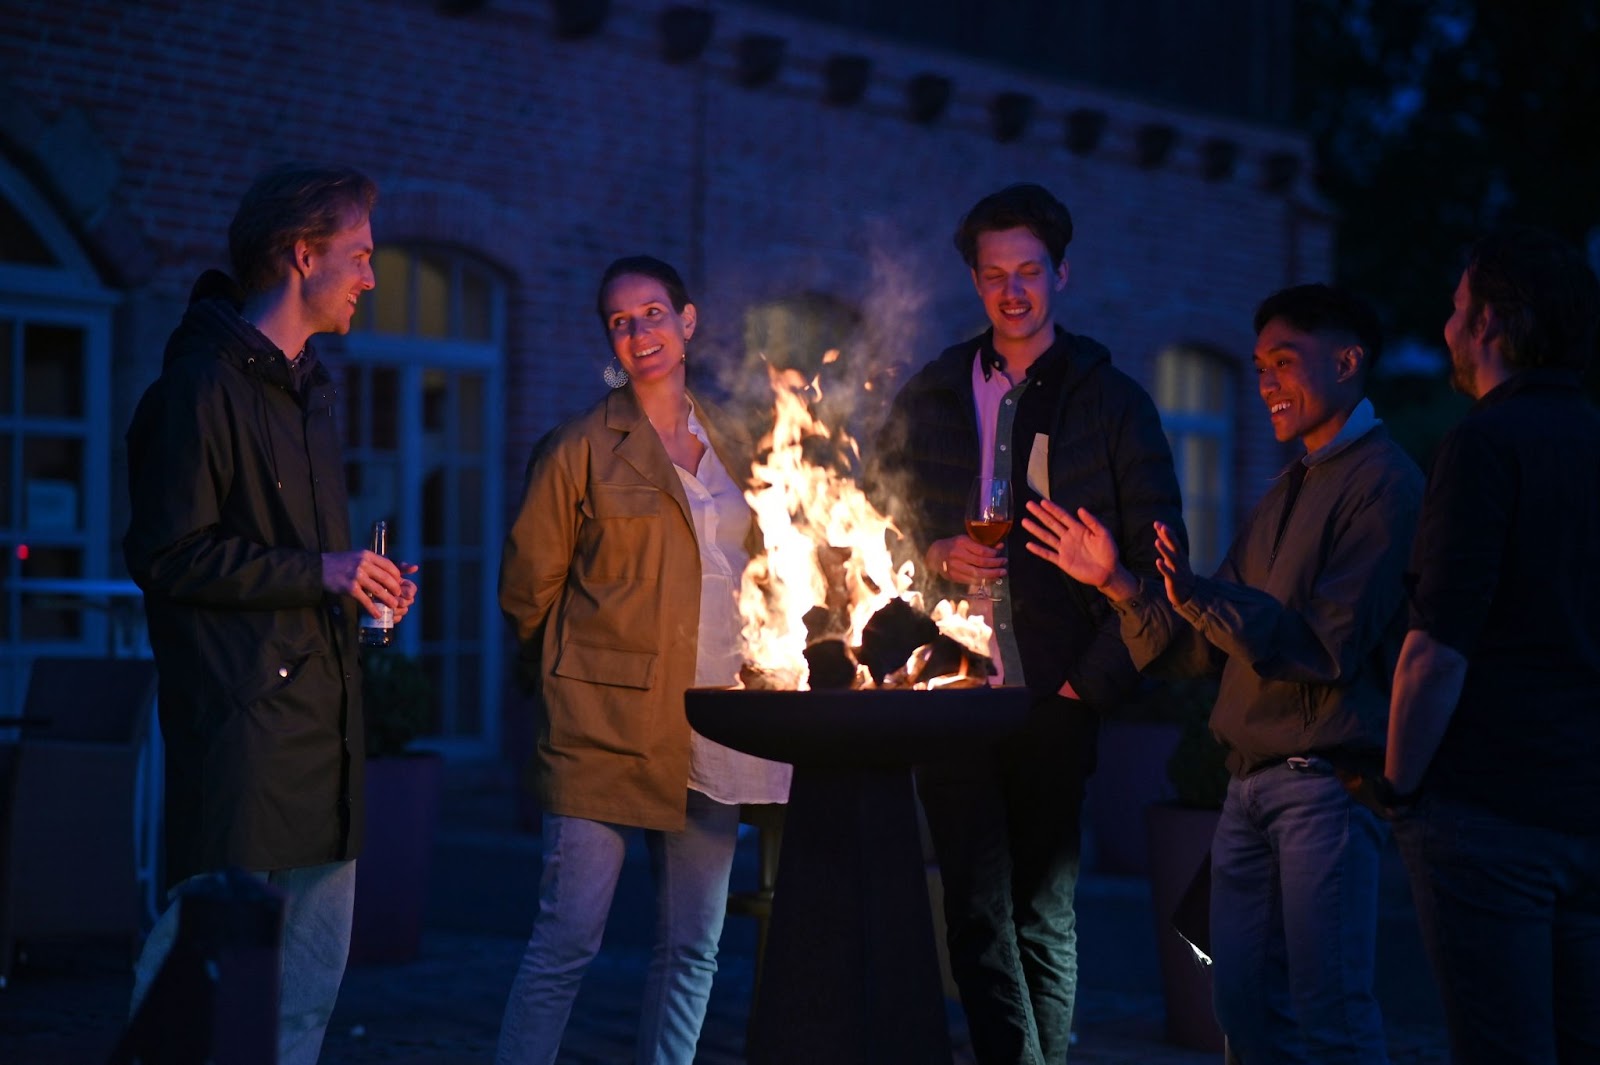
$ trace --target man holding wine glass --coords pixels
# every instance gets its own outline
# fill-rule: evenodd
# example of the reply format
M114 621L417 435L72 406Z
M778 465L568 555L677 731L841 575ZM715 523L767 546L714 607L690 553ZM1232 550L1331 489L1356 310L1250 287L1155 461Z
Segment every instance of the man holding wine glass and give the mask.
M1184 537L1178 487L1155 405L1139 384L1113 367L1105 347L1057 325L1054 300L1066 289L1072 220L1065 206L1041 186L1020 183L983 198L964 217L954 237L992 328L947 349L910 379L892 404L873 459L873 488L910 540L915 559L940 597L970 597L992 624L993 684L1026 685L1034 697L1029 719L1016 736L955 763L919 767L917 781L943 877L947 942L977 1058L982 1064L1064 1062L1070 1040L1077 976L1074 897L1079 857L1079 814L1095 755L1098 713L1125 700L1139 683L1112 612L1099 595L1023 549L1013 510L1040 499L1104 509L1125 559L1139 572L1155 576L1154 521Z

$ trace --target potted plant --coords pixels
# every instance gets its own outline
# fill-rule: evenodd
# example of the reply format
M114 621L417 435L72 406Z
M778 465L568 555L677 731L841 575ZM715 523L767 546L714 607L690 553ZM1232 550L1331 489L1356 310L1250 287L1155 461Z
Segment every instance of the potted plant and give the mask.
M433 720L433 689L421 661L394 650L367 652L363 663L365 678L363 697L367 758L365 788L366 829L364 846L358 862L350 961L355 964L410 961L418 953L442 788L442 759L436 752L411 750L410 743L428 729Z
M1225 1044L1213 1010L1209 964L1174 927L1174 916L1181 908L1203 925L1209 898L1207 860L1229 780L1224 750L1209 731L1209 711L1216 692L1214 682L1197 682L1189 691L1182 731L1166 766L1175 799L1150 805L1146 811L1152 899L1158 951L1166 1008L1166 1036L1169 1041L1196 1049L1221 1052Z

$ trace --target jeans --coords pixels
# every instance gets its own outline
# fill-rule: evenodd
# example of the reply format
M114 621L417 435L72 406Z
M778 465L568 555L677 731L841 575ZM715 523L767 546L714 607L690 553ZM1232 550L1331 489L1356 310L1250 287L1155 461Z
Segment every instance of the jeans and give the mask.
M352 860L255 874L285 894L285 905L280 957L282 972L278 1026L278 1065L316 1065L329 1019L333 1012L348 957L355 890L356 862ZM180 906L168 905L145 942L135 968L131 1012L136 1012L177 937Z
M1544 1065L1600 1062L1600 835L1580 835L1510 821L1475 805L1432 794L1396 822L1395 831L1410 877L1423 937L1441 991L1454 1059L1461 1064Z
M1386 1063L1388 1059L1381 1015L1374 993L1379 861L1384 825L1370 810L1352 800L1329 766L1317 761L1303 770L1282 763L1230 781L1212 848L1211 938L1215 1010L1232 1050L1245 1065L1264 1063Z
M1098 723L1092 711L1075 701L1051 696L1034 704L1025 727L989 753L962 763L920 767L916 779L944 885L946 938L975 1054L980 1065L1056 1065L1067 1060L1078 976L1074 898L1080 858L1080 817L1086 781L1094 766Z
M738 829L739 807L719 803L691 789L685 828L678 832L644 831L656 887L657 918L656 935L642 1003L635 1060L640 1065L691 1065L712 986ZM549 1065L554 1062L585 968L597 953L624 861L629 827L548 813L543 820L543 863L538 914L506 1006L496 1054L497 1065Z

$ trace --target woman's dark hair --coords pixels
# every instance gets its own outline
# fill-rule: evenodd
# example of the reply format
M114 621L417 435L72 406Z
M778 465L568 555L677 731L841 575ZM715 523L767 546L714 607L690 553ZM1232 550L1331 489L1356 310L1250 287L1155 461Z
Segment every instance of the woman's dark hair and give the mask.
M1022 227L1027 229L1044 244L1050 256L1052 267L1059 267L1073 234L1073 226L1069 210L1051 192L1036 184L1020 183L1009 186L982 199L968 211L959 224L954 237L954 244L969 268L977 269L977 245L980 234Z
M230 255L234 277L247 295L271 290L284 279L295 244L302 239L321 252L333 235L368 217L377 199L377 185L363 174L351 168L287 162L263 172L245 194L229 228Z
M637 275L651 278L661 283L667 294L675 311L680 312L692 302L685 284L676 269L662 260L649 256L630 256L616 259L606 268L599 283L596 300L596 310L604 326L606 318L605 297L609 285L617 278L628 275Z
M1382 334L1379 319L1368 303L1346 290L1325 284L1314 283L1289 287L1270 295L1259 306L1254 315L1254 330L1258 335L1272 320L1281 319L1298 331L1316 334L1341 333L1354 337L1367 353L1361 368L1369 373L1382 353Z
M1470 251L1466 271L1469 297L1468 320L1475 324L1486 306L1492 309L1503 328L1505 362L1515 370L1546 366L1582 369L1593 359L1600 327L1600 281L1575 247L1550 233L1528 227L1495 232L1479 240Z

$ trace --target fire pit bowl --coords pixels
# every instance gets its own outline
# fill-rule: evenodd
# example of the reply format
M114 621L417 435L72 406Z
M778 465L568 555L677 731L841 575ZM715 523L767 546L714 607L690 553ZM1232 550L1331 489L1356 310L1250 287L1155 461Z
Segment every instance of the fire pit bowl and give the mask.
M1022 687L976 687L932 690L882 689L826 691L777 691L692 689L686 693L686 711L691 725L706 737L743 752L795 765L841 768L900 768L957 756L977 745L997 740L1022 725L1030 698Z
M853 690L808 692L692 689L685 695L688 720L701 734L740 751L795 764L768 933L745 1056L752 1065L927 1065L952 1059L912 774L915 764L980 755L983 748L1021 726L1030 703L1027 689L1003 687L934 690Z

